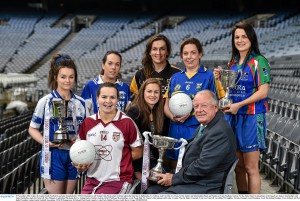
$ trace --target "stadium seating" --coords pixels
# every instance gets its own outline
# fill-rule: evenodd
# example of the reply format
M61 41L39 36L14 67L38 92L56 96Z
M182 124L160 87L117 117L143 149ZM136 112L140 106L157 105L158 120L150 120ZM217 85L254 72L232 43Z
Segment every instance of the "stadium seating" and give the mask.
M234 171L239 159L236 159L232 165L226 177L226 178L224 186L224 194L232 194L233 192L233 183L234 175Z
M180 42L189 37L195 37L201 40L204 51L201 63L210 69L220 65L225 67L231 55L231 28L237 22L248 19L258 13L250 12L237 13L223 12L201 12L173 11L169 13L163 12L150 12L123 14L96 11L91 14L96 17L90 27L84 27L78 32L72 32L71 22L77 14L60 10L45 12L26 10L22 12L14 12L6 11L0 13L0 19L7 19L7 25L0 26L0 72L34 72L39 78L36 90L38 99L50 91L46 89L51 56L55 53L66 53L71 55L77 66L79 78L77 94L82 89L87 81L94 78L99 74L102 63L101 59L107 50L116 50L122 53L123 59L121 71L123 79L128 84L138 69L142 68L141 60L148 38L156 33L157 24L171 16L184 16L183 21L163 28L160 33L166 35L171 41L173 49L169 58L170 63L181 68L183 67L179 51ZM260 155L261 165L261 172L266 173L268 179L272 179L274 185L281 186L280 193L299 193L299 156L300 137L299 133L300 107L300 66L299 62L300 56L300 11L281 11L275 13L274 17L263 22L262 26L255 28L257 33L261 52L269 61L271 65L271 80L268 98L270 112L266 114L267 126L266 141L267 149ZM0 158L7 158L7 162L3 160L0 161L0 179L1 193L24 193L26 189L31 193L29 186L34 183L39 176L37 163L41 147L33 139L28 137L27 129L33 111L29 113L8 119L0 120ZM75 192L80 193L81 183ZM24 178L19 178L24 174Z

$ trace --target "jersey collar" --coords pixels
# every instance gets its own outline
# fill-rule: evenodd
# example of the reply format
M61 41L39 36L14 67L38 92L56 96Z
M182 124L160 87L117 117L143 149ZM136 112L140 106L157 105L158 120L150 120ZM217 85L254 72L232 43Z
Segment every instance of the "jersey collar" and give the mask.
M103 78L102 80L102 75L99 75L98 78L97 83L100 84L104 83ZM121 82L118 78L115 83L116 84L120 84L120 82Z
M246 62L246 63L250 61L251 59L257 55L253 50L249 57L247 61ZM240 60L240 55L236 55L238 56L235 56L234 60L234 64L238 64L239 58Z
M122 112L119 110L117 110L117 112L115 116L112 121L116 121L120 120L122 116ZM97 113L96 119L97 118L99 120L101 120L100 111L100 109Z
M201 65L200 68L199 68L197 73L203 73L207 71L207 68L203 65ZM182 73L186 73L186 67L183 69L184 70L180 72Z
M51 95L55 98L59 98L63 100L64 100L56 90L53 90L51 93ZM70 90L71 95L70 99L75 98L75 97L74 93Z

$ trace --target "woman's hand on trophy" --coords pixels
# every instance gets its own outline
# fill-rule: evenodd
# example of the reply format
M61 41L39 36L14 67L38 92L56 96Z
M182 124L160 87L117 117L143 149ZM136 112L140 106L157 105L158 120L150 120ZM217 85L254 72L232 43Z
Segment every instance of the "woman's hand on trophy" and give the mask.
M157 174L157 177L160 178L157 182L157 184L164 186L171 186L172 184L172 180L173 174L167 173L165 174Z
M73 137L70 142L64 143L71 147L76 141L77 138L75 137Z
M49 145L50 147L54 147L58 148L63 146L64 143L56 143L50 142Z
M85 165L79 164L75 164L73 161L72 164L79 172L83 172L87 170L93 163L92 163Z
M227 106L219 107L219 111L220 110L224 112L230 109L230 105L225 105Z
M237 103L232 103L229 107L229 108L223 111L226 113L230 113L235 115L235 113L236 115L239 109L240 109L240 105Z
M218 80L219 80L220 76L220 75L222 68L221 66L216 67L218 68L214 68L213 75L214 73L214 78Z

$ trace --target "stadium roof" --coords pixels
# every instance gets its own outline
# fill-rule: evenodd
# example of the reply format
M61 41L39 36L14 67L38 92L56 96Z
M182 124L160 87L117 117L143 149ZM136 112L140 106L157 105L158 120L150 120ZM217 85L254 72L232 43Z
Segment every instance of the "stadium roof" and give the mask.
M38 80L38 78L33 74L25 74L13 73L10 73L6 74L0 74L0 87L7 88L5 87L14 86L19 86L25 84L29 84L33 83L34 85Z

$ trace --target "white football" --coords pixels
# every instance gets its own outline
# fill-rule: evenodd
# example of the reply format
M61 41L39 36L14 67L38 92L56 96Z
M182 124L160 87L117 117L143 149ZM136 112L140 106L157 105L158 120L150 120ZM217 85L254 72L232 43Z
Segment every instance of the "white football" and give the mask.
M88 141L84 140L81 140L76 142L71 146L70 151L70 157L73 163L74 162L76 164L87 165L93 162L95 158L96 153L94 145Z
M177 117L181 117L186 115L187 114L188 114L192 111L193 105L192 101L189 95L188 95L184 93L177 93L172 96L169 102L169 106L171 113Z

